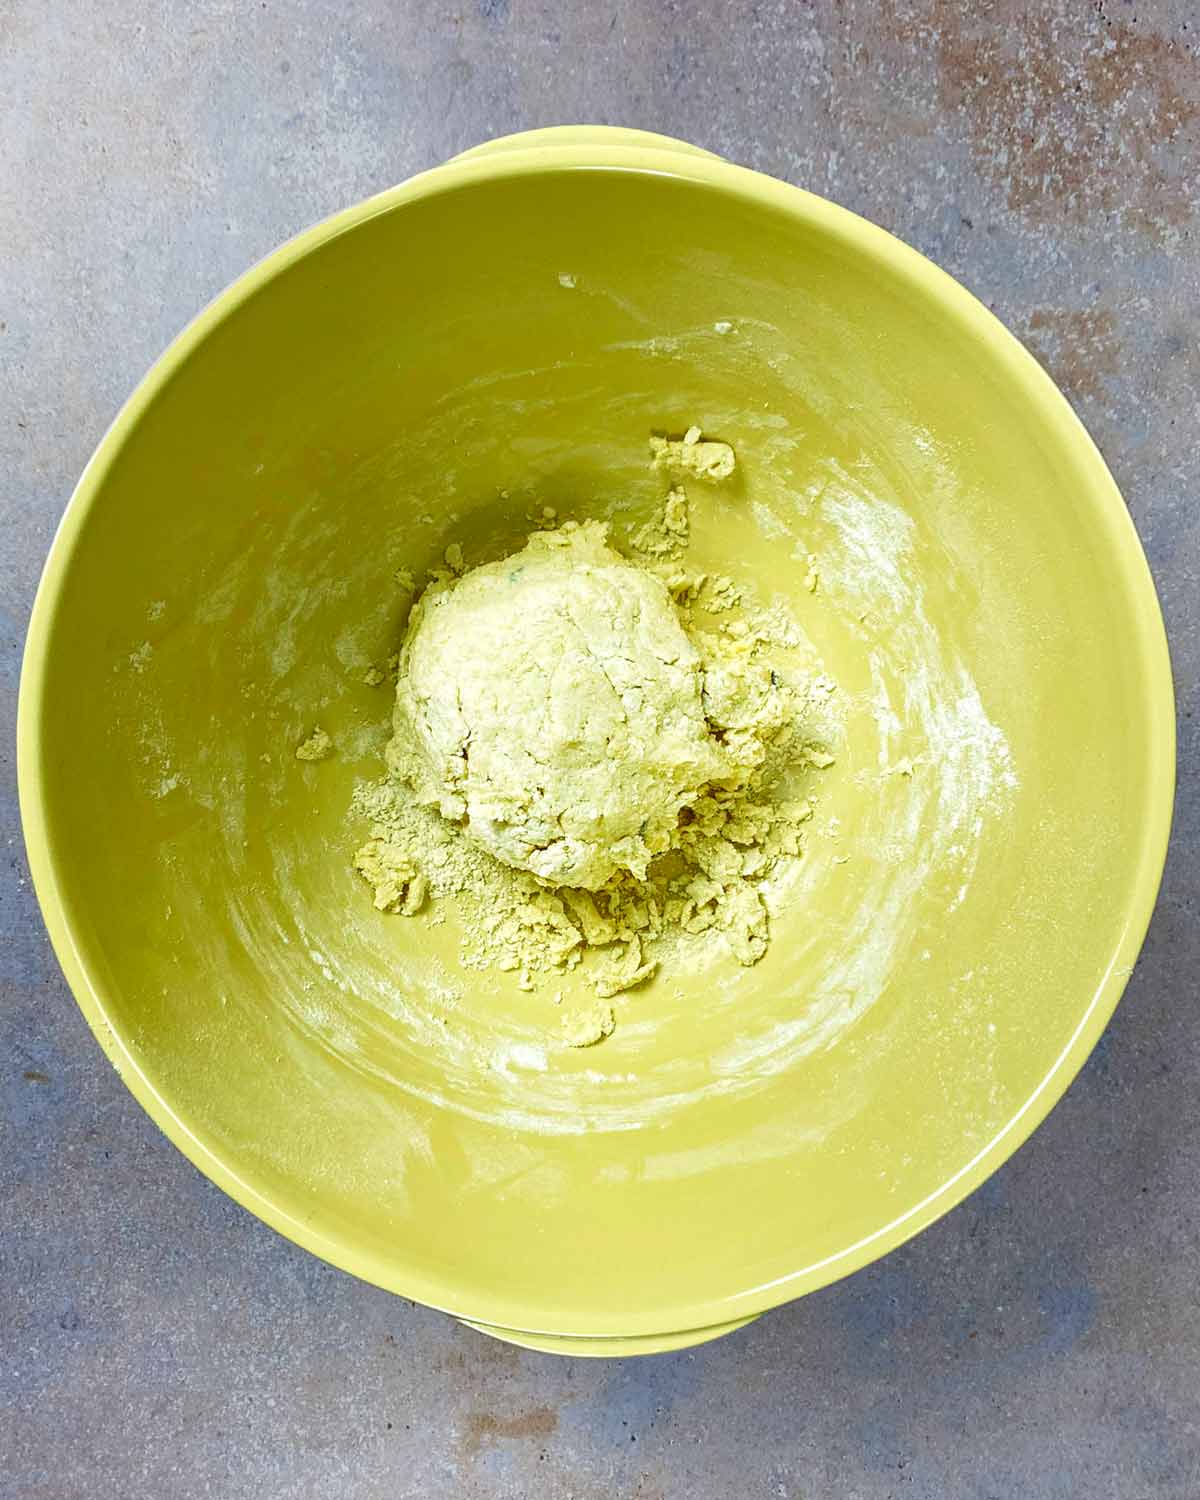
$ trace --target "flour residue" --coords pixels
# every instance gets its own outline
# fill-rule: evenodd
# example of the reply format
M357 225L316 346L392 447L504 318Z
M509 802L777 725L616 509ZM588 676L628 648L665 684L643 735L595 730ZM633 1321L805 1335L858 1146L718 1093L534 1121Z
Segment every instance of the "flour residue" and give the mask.
M245 984L245 1018L289 1037L289 1064L320 1078L360 1074L400 1111L412 1098L517 1132L642 1131L715 1098L745 1095L850 1039L923 948L919 903L934 883L950 905L969 904L983 850L1000 835L1018 786L1009 743L972 669L971 651L943 628L935 589L967 567L925 536L896 477L815 439L808 419L780 409L706 411L706 430L735 435L748 472L743 493L718 504L711 534L694 540L713 549L712 586L745 593L739 607L801 659L814 682L825 659L840 691L811 704L837 762L821 776L806 852L763 889L780 957L747 971L718 953L695 970L611 1000L617 1027L602 1044L570 1055L545 1043L556 1000L460 968L452 920L415 941L395 933L413 925L375 910L348 856L343 830L356 783L368 779L390 731L386 663L402 631L413 583L483 514L478 533L498 557L528 528L521 474L549 472L557 451L531 437L544 404L532 371L485 377L435 403L428 424L338 481L339 506L318 487L288 494L262 535L213 565L200 598L150 611L116 655L122 689L140 712L140 755L131 772L164 819L163 870L171 889L171 930L218 969L230 962L213 924L214 903L225 903ZM185 740L158 704L158 682L193 652L205 653L239 707L215 713L196 741ZM645 430L641 398L582 374L575 395L580 451L595 470L627 462L603 431ZM511 435L493 458L497 489L485 496L455 464L464 402L486 411L488 428ZM648 514L635 489L619 487L607 505L548 495L556 519L609 519L622 545ZM646 358L686 360L717 343L752 360L754 328L739 318L734 338L712 324L643 346ZM851 1063L845 1091L760 1143L763 1157L833 1130L856 1106ZM449 455L441 491L414 495L407 485L422 448ZM912 446L933 484L954 485L932 438ZM348 524L379 527L381 495L392 496L388 525L365 547L345 537ZM295 752L320 726L335 748L326 760L297 762ZM727 538L737 537L739 564L715 562ZM702 1170L712 1154L701 1153L662 1172ZM381 587L398 571L408 574L409 592ZM225 870L202 890L193 871ZM241 880L251 849L254 879Z

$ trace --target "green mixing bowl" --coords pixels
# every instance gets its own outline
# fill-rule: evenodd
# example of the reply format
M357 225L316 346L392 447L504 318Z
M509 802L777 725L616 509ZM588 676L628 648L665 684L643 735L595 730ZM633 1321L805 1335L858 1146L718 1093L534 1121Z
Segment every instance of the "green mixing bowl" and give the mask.
M1134 529L1104 464L1065 401L1024 349L962 287L883 231L818 198L658 137L588 128L512 138L416 178L305 233L241 278L182 334L141 384L88 465L53 546L33 614L21 688L18 768L30 859L53 944L101 1045L146 1110L204 1173L283 1234L363 1278L536 1346L613 1354L693 1343L869 1263L946 1211L1009 1156L1060 1096L1113 1012L1147 926L1164 857L1173 789L1172 691L1160 612ZM473 559L517 545L535 508L637 519L656 502L646 436L695 424L737 449L737 482L693 497L693 558L795 622L833 681L837 763L820 777L807 851L761 964L747 970L721 958L617 998L617 1031L593 1049L554 1046L549 996L460 966L455 917L440 925L376 913L350 861L363 829L349 807L356 782L378 775L391 704L363 675L396 648L406 605L393 573L425 570L454 541ZM318 723L334 737L336 755L308 765L293 750Z

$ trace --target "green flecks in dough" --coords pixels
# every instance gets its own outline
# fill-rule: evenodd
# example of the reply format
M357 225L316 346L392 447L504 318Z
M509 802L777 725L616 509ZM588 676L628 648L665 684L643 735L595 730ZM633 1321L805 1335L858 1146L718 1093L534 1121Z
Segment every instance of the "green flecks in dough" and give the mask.
M334 753L334 743L330 735L322 728L317 725L312 732L295 750L295 759L306 762L318 762L329 758Z
M732 476L736 468L736 458L733 448L727 443L703 439L699 426L691 426L680 441L658 436L650 437L653 466L684 478L696 478L712 482L721 482Z
M428 885L406 848L376 836L364 844L354 855L354 867L372 887L375 907L381 911L409 916L416 914L425 903Z

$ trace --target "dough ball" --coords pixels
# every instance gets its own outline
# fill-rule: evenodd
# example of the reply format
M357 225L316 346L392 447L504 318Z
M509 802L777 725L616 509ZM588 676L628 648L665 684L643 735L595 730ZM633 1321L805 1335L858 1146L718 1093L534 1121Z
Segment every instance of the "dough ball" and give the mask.
M597 889L622 870L644 878L650 859L670 846L680 811L730 768L704 717L701 659L683 630L663 581L625 561L606 545L606 527L590 522L534 535L520 553L429 587L414 609L400 656L392 768L499 860L554 885Z

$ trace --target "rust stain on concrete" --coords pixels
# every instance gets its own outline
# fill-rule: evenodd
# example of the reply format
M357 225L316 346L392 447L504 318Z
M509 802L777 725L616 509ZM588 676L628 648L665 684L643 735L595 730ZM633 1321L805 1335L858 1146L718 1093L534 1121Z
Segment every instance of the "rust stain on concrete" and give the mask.
M1039 307L1030 311L1026 326L1026 341L1068 396L1095 398L1104 395L1104 377L1117 372L1120 350L1113 313L1101 308L1074 310Z
M559 1416L551 1407L540 1406L510 1418L502 1418L490 1412L471 1413L466 1417L464 1449L470 1455L476 1455L484 1445L500 1440L546 1440L558 1429Z
M1195 173L1171 169L1196 152L1200 102L1200 63L1185 40L1107 17L1104 5L1029 7L1014 0L987 0L968 9L951 0L924 0L913 9L892 13L897 38L935 58L939 101L949 123L961 122L980 170L1002 178L1010 208L1040 221L1109 219L1163 236L1188 221L1198 208Z

